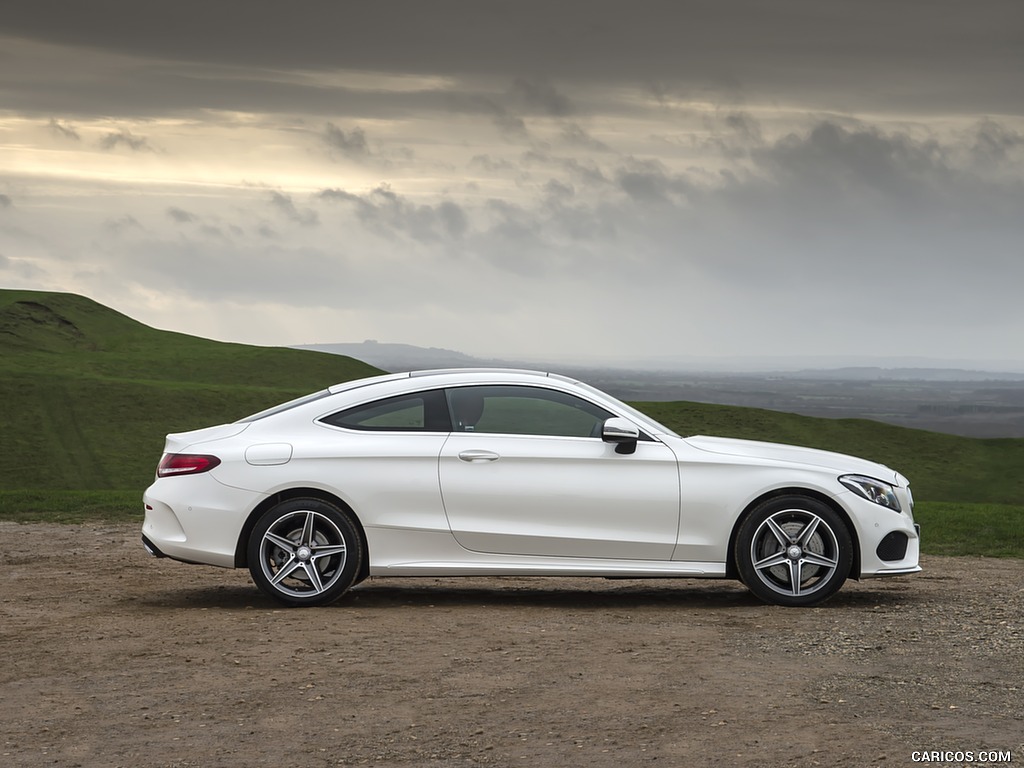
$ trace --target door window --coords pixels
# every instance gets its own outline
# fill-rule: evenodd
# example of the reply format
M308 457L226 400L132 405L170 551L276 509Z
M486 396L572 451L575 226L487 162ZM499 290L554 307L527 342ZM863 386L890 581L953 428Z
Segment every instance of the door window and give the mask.
M455 388L447 390L454 431L505 434L576 437L600 437L602 422L615 415L589 402L563 392L537 387L502 385Z

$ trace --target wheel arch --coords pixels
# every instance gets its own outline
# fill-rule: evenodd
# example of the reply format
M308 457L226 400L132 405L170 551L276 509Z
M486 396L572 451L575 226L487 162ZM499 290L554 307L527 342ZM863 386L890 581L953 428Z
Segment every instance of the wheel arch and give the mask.
M769 500L787 496L802 496L816 500L828 506L840 517L850 536L853 546L849 577L859 581L861 565L860 541L857 531L847 511L832 498L818 491L803 487L787 487L773 490L755 498L747 505L735 521L731 531L727 549L726 576L735 579L739 578L735 555L736 538L743 523L758 506Z
M248 568L247 547L251 533L260 517L268 510L282 502L300 498L314 499L332 504L348 514L360 537L364 555L356 581L364 580L369 574L368 541L362 524L354 510L344 501L334 494L321 489L298 487L283 490L269 496L258 504L250 513L241 529L236 546L234 560L236 568Z

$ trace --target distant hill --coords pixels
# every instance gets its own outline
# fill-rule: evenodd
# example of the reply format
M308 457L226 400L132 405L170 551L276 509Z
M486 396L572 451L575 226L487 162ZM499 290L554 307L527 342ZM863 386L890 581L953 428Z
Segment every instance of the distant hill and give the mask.
M0 372L45 373L196 385L223 384L262 387L306 388L376 373L379 369L351 358L276 347L263 347L214 341L179 333L154 329L87 298L64 293L0 290Z
M0 489L116 489L144 487L153 475L166 433L231 421L288 399L340 382L381 372L377 368L350 358L307 351L226 343L154 329L87 298L65 293L0 290L0 430L5 442L0 458Z
M1024 381L1024 373L1008 371L967 369L963 368L905 367L885 368L873 366L827 369L811 369L778 373L774 375L787 378L840 380L845 381L919 381L942 382L976 382L1007 381L1020 382Z

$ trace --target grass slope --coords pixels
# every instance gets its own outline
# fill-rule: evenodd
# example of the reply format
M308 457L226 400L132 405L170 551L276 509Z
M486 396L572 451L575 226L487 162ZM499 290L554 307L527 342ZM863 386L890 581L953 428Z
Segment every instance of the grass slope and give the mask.
M0 489L83 490L144 488L151 480L165 434L230 421L299 395L343 381L381 372L376 368L350 358L323 353L217 342L149 327L86 298L69 294L0 290L0 432L4 437L4 451L0 456Z

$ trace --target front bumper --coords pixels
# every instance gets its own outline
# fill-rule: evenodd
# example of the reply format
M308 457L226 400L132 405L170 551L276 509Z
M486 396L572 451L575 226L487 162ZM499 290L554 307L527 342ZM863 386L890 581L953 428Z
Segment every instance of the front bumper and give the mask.
M913 520L913 502L908 488L895 488L903 512L896 512L853 495L842 500L853 507L851 516L858 531L861 563L859 578L870 578L919 572L920 542L920 526Z

